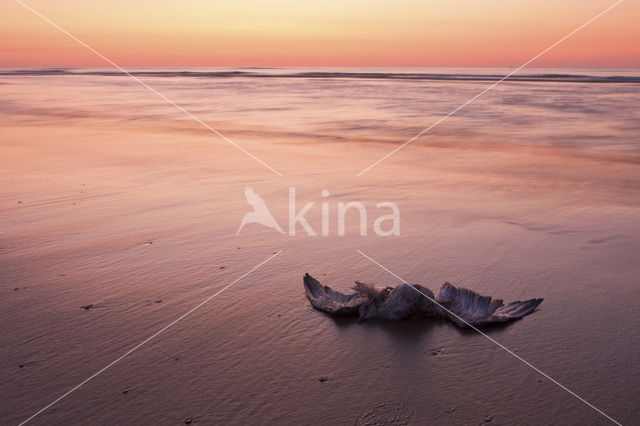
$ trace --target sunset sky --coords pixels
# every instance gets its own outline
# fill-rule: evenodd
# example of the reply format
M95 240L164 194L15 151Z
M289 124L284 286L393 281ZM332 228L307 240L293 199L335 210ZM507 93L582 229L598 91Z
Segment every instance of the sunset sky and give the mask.
M612 4L616 0L490 0L332 0L318 1L282 0L270 1L248 0L221 1L187 0L178 2L162 0L114 0L101 2L24 0L31 6L120 65L127 66L518 66ZM640 67L640 1L627 0L534 63L535 66ZM0 67L54 66L107 66L102 60L12 0L0 3Z

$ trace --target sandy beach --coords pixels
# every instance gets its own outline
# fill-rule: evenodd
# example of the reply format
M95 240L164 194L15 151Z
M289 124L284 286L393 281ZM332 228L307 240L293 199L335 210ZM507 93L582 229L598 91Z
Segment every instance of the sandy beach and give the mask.
M0 143L0 315L2 322L0 423L16 425L277 252L277 256L32 420L33 424L239 424L424 424L426 418L433 424L611 424L603 415L478 334L443 321L365 322L333 318L314 310L305 297L301 277L308 272L335 289L346 291L355 279L394 287L399 281L359 254L359 249L409 282L436 289L445 281L510 301L543 296L544 303L528 318L486 331L494 339L624 425L640 420L637 358L640 336L637 307L640 300L640 141L638 135L640 89L636 83L506 82L492 95L362 175L355 175L487 83L483 81L393 81L388 79L144 77L146 81L283 174L279 176L125 77L107 75L2 75L0 81L3 96ZM289 190L295 187L297 207L314 202L306 217L318 235L310 236L299 226L294 237L253 223L235 235L243 215L251 210L243 193L249 185L264 199L277 221L287 230ZM395 202L401 211L400 236L380 237L371 232L379 202ZM337 235L337 203L359 201L368 209L368 236L360 237L357 214L348 217L345 237ZM329 203L329 236L320 236L321 202ZM573 107L557 110L563 100ZM611 114L613 103L624 104Z

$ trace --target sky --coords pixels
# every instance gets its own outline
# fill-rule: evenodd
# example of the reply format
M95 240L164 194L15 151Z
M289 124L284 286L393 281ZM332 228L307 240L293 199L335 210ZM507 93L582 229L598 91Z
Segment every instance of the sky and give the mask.
M181 1L157 0L64 1L23 0L54 22L121 66L436 66L514 67L519 66L612 4L616 0L395 0L328 0L318 1L290 0L185 0ZM640 0L627 0L530 65L548 67L583 67L640 68ZM14 0L0 2L0 67L47 67L108 66L101 59L26 9Z

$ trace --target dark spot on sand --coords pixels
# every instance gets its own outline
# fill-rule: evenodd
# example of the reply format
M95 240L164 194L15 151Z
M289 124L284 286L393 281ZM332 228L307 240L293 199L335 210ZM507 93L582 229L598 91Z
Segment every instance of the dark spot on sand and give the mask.
M21 201L17 201L18 204L21 204L23 202Z
M122 394L126 394L130 391L129 390L126 390L122 391Z
M87 310L91 309L95 307L93 304L89 304L87 305L81 306L82 309Z
M486 423L493 422L495 415L488 415L484 417L483 420Z
M325 382L330 378L326 377L321 377L317 380L319 380L319 382Z
M199 417L189 417L184 420L184 424L189 424L196 423Z
M445 412L450 415L455 413L456 412L456 408L454 407L448 409L446 409Z
M161 298L160 300L156 300L155 302L156 304L161 303L162 303L162 302Z
M220 266L219 269L224 269L227 267L224 266Z
M20 368L24 368L25 365L23 364L19 364L18 367Z
M150 245L153 244L153 241L146 241L145 243L146 245Z
M436 349L432 349L429 351L430 355L434 356L434 357L439 355L442 354L443 350L442 348L434 348Z

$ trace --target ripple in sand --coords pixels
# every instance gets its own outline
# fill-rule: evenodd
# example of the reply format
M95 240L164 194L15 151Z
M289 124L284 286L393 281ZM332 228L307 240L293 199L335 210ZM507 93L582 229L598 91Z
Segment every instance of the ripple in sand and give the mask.
M388 402L386 403L379 403L372 406L362 415L356 419L355 424L359 426L372 425L409 425L414 417L414 410L407 402Z

